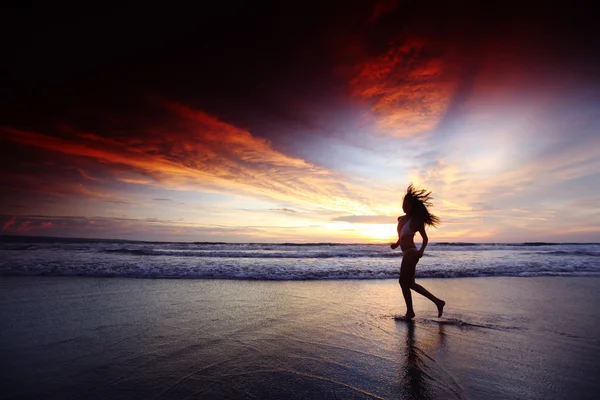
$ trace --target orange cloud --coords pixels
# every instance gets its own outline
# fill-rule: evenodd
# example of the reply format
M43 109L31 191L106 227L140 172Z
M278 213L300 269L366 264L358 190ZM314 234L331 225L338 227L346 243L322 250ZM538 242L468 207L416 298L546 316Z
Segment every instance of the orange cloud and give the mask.
M457 79L449 59L441 55L430 55L440 53L431 42L415 37L411 37L391 46L385 53L368 59L357 66L357 72L350 82L353 95L372 102L372 108L378 119L379 126L384 133L399 137L409 137L430 132L435 128L447 110L457 87Z
M362 189L339 174L309 163L302 159L288 156L274 149L268 141L205 113L177 103L164 103L165 107L177 117L171 128L158 128L142 129L122 137L106 137L91 133L83 133L57 137L35 132L19 130L7 127L0 129L0 137L24 145L32 146L68 155L93 159L115 174L121 181L145 184L157 184L171 188L186 190L206 188L250 194L354 213L373 213L366 198L361 195ZM80 185L78 191L83 193L88 189Z

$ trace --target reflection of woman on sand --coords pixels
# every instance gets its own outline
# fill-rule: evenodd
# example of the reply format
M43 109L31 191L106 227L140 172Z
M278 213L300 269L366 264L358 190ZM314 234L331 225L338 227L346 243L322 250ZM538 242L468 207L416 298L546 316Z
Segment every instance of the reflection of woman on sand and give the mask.
M444 368L440 369L433 357L438 348L445 346L444 324L438 324L437 335L436 330L424 329L415 336L416 325L410 320L407 325L401 325L406 329L407 337L402 352L404 356L400 363L400 387L399 398L408 399L464 398L460 394L460 387L456 387L452 378L447 376Z
M430 207L431 193L423 189L417 189L411 184L408 188L403 203L402 208L406 215L398 217L398 224L397 229L399 238L397 242L391 244L391 248L395 249L400 245L403 255L399 281L406 304L407 308L406 318L410 319L414 318L415 314L412 302L411 289L433 301L436 305L438 310L438 317L442 316L444 306L445 302L436 297L420 285L415 283L415 275L416 265L423 254L428 242L428 237L425 231L425 225L436 227L439 222L439 218L429 212L428 207ZM417 231L421 234L423 241L420 249L418 251L414 242L414 236Z

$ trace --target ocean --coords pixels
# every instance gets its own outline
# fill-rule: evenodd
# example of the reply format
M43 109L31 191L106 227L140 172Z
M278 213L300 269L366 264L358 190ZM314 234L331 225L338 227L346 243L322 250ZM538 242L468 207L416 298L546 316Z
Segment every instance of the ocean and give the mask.
M138 242L118 240L67 239L0 236L0 383L2 399L171 399L194 398L227 399L338 399L343 398L402 399L596 399L600 390L600 318L596 309L600 299L600 244L546 243L482 244L466 243L430 243L416 270L424 287L447 302L441 319L434 304L423 296L413 295L416 318L410 322L398 317L407 311L398 282L401 253L385 244L263 244Z
M352 279L398 279L402 253L398 250L391 250L389 244L289 243L211 243L153 242L13 236L0 236L0 276L82 276L107 277L260 280L329 280ZM442 242L430 243L417 267L417 278L493 277L570 276L600 276L600 243L461 243Z

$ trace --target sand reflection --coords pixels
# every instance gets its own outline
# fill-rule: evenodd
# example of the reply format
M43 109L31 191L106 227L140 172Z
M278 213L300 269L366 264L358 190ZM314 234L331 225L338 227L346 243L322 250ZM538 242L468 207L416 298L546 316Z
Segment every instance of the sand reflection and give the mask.
M411 321L403 321L402 324L406 330L406 337L405 346L401 352L402 356L399 373L400 385L399 391L402 399L439 399L442 394L439 389L440 382L437 382L436 373L429 364L434 362L432 355L439 347L445 346L444 339L444 326L440 324L437 328L431 329L426 329L416 326L415 322ZM417 338L416 331L424 335Z

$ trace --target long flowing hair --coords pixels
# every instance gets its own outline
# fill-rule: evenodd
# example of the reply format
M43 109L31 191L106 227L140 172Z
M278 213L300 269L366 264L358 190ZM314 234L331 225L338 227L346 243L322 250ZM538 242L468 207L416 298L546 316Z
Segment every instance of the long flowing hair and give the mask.
M431 195L431 191L427 191L426 189L418 189L411 183L407 189L404 199L409 201L411 205L410 216L415 217L420 221L429 226L436 227L440 223L440 219L435 215L430 213L429 208L433 206L431 202L432 198Z

